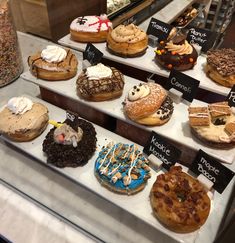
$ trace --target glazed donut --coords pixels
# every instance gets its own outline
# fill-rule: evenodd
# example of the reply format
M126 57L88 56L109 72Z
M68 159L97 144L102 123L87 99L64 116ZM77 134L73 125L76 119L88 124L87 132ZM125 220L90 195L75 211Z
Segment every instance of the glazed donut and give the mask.
M71 39L80 42L105 42L107 37L108 31L112 28L112 24L110 20L106 17L108 16L104 14L103 15L97 16L87 16L79 17L73 20L70 26L70 29Z
M224 49L210 50L207 53L207 65L205 66L205 70L207 74L211 79L220 84L227 87L232 87L235 83L235 49L228 49L222 48Z
M20 142L30 141L38 136L44 131L48 124L48 109L43 104L39 103L34 103L29 99L25 97L14 97L9 100L7 105L0 113L0 133L12 140Z
M172 166L169 172L159 175L154 183L150 193L150 200L154 215L158 218L161 223L171 230L180 233L187 233L192 232L200 228L205 222L209 214L210 210L210 200L207 193L202 185L198 180L183 172L181 166Z
M94 101L103 101L112 99L120 97L122 95L124 84L124 78L122 73L113 67L107 67L100 63L94 66L89 67L80 74L77 80L77 94L81 97L87 100Z
M67 49L64 49L58 46L50 45L46 47L46 48L39 52L35 54L28 57L28 64L30 68L30 71L35 77L50 81L54 81L65 80L69 79L75 76L77 72L77 68L78 62L76 57L71 50Z
M118 26L114 29L110 31L107 37L107 49L113 54L124 57L133 57L140 56L144 54L147 48L148 44L148 38L145 32L133 24L131 24L126 26L124 25L120 25Z
M171 99L167 94L163 87L157 84L153 83L141 83L137 86L135 86L129 91L128 95L123 103L123 108L125 115L135 122L145 125L161 125L167 122L170 118L173 112L173 103Z
M217 103L209 104L208 107L189 107L189 122L191 129L192 133L198 138L205 143L211 146L221 148L230 148L235 145L235 115L232 110L228 105L228 102L219 102Z
M181 71L187 70L193 68L196 63L198 55L194 47L188 43L184 36L177 36L172 39L173 40L167 41L161 41L159 46L155 52L156 52L155 59L157 63L158 63L165 68L169 70L173 69Z
M133 195L144 189L148 179L151 177L150 167L148 166L149 162L135 144L111 143L101 149L95 163L95 175L101 185L114 192L121 194Z

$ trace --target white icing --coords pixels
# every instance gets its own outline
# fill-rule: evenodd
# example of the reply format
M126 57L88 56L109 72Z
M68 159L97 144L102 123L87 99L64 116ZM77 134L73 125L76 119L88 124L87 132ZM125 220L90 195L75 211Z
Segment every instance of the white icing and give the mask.
M10 111L15 114L23 114L29 110L32 109L33 103L31 100L25 97L12 97L8 102L7 106Z
M137 85L139 86L135 86L129 91L128 95L128 99L131 101L134 101L145 97L150 94L150 90L148 86L149 85Z
M62 61L66 58L67 54L66 50L65 50L59 46L49 45L45 48L47 49L42 50L41 55L42 59L50 63L53 62L57 63Z
M99 64L87 68L86 74L89 80L98 80L102 78L107 78L112 76L112 72L111 68L108 67L100 63Z
M97 32L101 30L102 31L107 31L111 26L112 28L112 23L108 20L106 15L103 15L99 16L86 16L77 18L73 20L69 28L75 31L88 32Z

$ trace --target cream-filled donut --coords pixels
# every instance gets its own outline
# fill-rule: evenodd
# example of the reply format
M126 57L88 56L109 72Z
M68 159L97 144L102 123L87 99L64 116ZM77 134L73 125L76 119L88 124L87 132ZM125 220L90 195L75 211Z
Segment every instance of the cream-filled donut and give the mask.
M163 87L157 84L153 83L142 83L133 87L129 92L123 104L123 109L126 116L132 120L138 123L146 125L161 125L167 122L170 118L173 112L174 106L173 108L173 103L171 99L167 94L167 93Z

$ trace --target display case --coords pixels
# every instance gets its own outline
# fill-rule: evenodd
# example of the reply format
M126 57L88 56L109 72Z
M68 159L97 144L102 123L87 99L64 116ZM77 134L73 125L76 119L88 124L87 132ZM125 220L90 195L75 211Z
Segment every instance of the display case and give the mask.
M143 191L133 196L115 194L100 185L94 175L94 164L99 151L106 143L113 141L133 144L133 137L140 139L134 142L145 144L152 130L160 134L173 144L180 147L183 152L180 162L188 167L196 153L200 149L204 149L231 170L235 170L234 149L228 150L212 149L192 139L187 122L187 102L175 104L176 110L172 120L162 128L144 127L126 119L121 108L121 104L132 85L136 85L143 80L125 76L126 84L123 94L119 99L100 103L84 101L77 96L75 87L77 76L67 81L53 82L44 81L32 76L28 69L27 59L29 55L45 47L52 42L26 34L18 33L23 55L25 71L18 82L6 87L5 90L0 90L1 97L0 104L2 108L10 97L18 95L24 95L35 101L45 104L48 108L51 119L58 121L64 120L66 114L65 109L77 111L81 117L90 120L93 124L97 133L97 149L91 159L85 166L76 168L57 168L47 163L45 155L42 151L42 143L47 133L51 127L47 127L43 134L31 142L19 143L13 142L1 136L0 154L3 158L0 162L0 174L1 182L32 201L55 216L69 224L98 242L134 242L205 243L210 243L216 239L223 227L227 213L231 205L231 200L234 196L234 178L229 184L222 195L213 190L209 194L211 198L211 210L205 225L195 232L183 234L170 231L154 217L149 200L150 191L156 177L163 172L151 167L152 177ZM114 63L123 63L127 69L133 64L138 71L148 68L150 72L156 72L156 66L152 62L153 49L149 47L144 59L140 58L126 59L118 57L111 58ZM71 47L78 60L78 76L82 70L83 57L82 56L85 46L74 46L70 39L62 38L61 43ZM202 67L205 61L205 57L200 57L196 73L192 70L187 73L192 76L198 75L200 79L204 78ZM215 95L218 91L224 98L229 89L220 89L210 84L201 88L210 89ZM184 1L185 5L176 14L176 7L170 10L175 13L174 18L184 11L193 1ZM161 13L158 18L172 17L169 11L165 10L166 15ZM169 73L159 68L158 73L166 78ZM95 46L100 50L104 51L105 46L101 44ZM195 99L193 104L200 105L205 103ZM81 48L79 52L74 50ZM138 145L140 149L144 148Z

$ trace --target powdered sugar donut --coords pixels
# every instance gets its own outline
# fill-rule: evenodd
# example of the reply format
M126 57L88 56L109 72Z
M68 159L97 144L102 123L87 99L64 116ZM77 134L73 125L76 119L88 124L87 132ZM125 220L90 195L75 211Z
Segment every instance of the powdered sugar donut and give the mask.
M96 16L85 16L79 17L73 20L70 26L71 39L76 41L83 42L102 42L106 41L106 39L109 29L112 28L112 24L105 14L104 15Z

